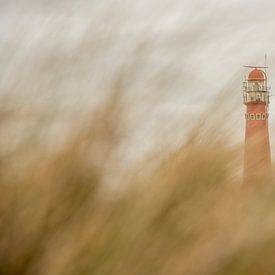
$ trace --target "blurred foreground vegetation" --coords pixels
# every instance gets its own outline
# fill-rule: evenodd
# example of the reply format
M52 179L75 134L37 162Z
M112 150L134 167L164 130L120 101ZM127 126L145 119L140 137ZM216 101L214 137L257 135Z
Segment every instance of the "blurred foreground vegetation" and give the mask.
M177 274L243 274L275 274L275 218L274 189L272 185L259 185L243 188L239 170L241 149L220 138L211 136L211 129L205 131L198 126L189 134L189 138L180 148L155 155L120 177L107 176L110 168L115 169L119 162L113 155L120 143L122 129L119 122L124 117L116 103L112 101L91 116L83 126L72 132L65 141L50 150L37 150L32 139L19 143L11 150L2 147L0 173L1 177L0 208L0 274L7 275L23 274L78 275L92 274L97 275L112 274L116 275Z

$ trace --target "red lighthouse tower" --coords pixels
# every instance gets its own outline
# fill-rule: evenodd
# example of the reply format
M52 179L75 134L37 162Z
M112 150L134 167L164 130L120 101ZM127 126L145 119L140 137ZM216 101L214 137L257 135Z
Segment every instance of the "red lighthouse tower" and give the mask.
M246 112L245 116L246 120L245 141L244 164L244 183L255 182L266 182L271 180L271 162L269 138L268 123L269 89L267 86L267 76L264 71L258 68L254 68L249 74L243 85L243 99L246 106Z

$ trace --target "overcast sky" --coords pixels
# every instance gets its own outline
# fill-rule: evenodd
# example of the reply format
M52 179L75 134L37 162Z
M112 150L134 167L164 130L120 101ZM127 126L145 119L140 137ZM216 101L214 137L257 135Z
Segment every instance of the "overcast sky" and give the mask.
M125 99L130 105L134 115L132 119L135 130L135 143L144 148L150 147L153 142L160 142L157 137L170 135L174 139L173 131L180 131L179 140L184 135L184 131L189 128L199 115L214 102L233 109L232 116L227 117L236 128L236 136L240 141L244 134L244 107L242 103L242 79L247 72L241 65L263 65L265 53L268 57L268 73L270 84L275 90L275 57L273 48L275 44L275 2L263 0L195 0L191 1L169 0L109 1L67 0L52 1L40 0L0 0L0 87L1 93L14 93L26 109L35 107L46 112L58 102L70 114L95 106L120 83L125 91ZM270 113L271 139L275 152L275 102L271 99Z

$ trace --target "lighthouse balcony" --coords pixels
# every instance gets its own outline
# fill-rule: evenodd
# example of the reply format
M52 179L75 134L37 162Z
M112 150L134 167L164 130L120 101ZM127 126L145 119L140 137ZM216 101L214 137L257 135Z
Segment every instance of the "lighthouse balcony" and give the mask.
M265 82L252 82L248 83L246 80L244 83L243 81L243 91L246 92L269 92L270 88L270 87L267 86Z
M269 92L270 88L269 90L269 87L265 86L260 86L262 87L249 87L242 89L246 92Z
M269 104L269 93L267 92L244 92L243 97L244 104L253 103L262 103Z

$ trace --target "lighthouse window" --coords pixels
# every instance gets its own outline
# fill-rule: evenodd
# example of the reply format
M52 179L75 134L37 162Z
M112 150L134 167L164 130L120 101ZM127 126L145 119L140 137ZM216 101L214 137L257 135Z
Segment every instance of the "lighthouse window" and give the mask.
M255 114L250 114L250 120L255 120Z
M266 120L266 114L262 114L262 120Z
M256 114L256 120L261 120L261 116L262 118L261 114Z

